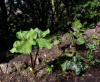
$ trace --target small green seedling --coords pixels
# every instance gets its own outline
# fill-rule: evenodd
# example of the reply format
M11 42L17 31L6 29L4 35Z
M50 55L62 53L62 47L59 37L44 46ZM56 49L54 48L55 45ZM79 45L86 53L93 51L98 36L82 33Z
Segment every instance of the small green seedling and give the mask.
M12 53L17 53L30 54L31 60L32 68L34 71L36 61L37 59L38 53L40 48L41 49L46 48L51 49L52 47L51 41L48 37L47 39L46 37L48 33L49 35L50 31L49 29L45 31L41 31L40 29L36 28L35 29L31 29L28 31L20 31L16 33L16 35L18 39L18 40L14 42L13 47L10 51ZM37 48L36 58L35 56L34 65L33 62L32 54L31 53L33 48Z
M48 71L49 72L53 72L53 65L49 65L49 63L47 62L45 62L46 67Z

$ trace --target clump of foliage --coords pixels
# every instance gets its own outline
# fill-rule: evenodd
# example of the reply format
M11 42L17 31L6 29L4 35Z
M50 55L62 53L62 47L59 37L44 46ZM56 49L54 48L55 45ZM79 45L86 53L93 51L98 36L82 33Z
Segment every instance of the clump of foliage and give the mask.
M82 29L82 25L79 20L76 20L73 24L73 26L71 28L70 35L72 40L72 44L75 45L75 44L80 45L84 44L85 43L85 39L81 31Z
M13 47L10 51L12 53L17 53L30 54L32 66L33 71L34 70L37 57L39 50L40 49L46 48L51 49L52 47L51 40L50 39L46 37L48 33L49 35L50 31L49 29L45 31L41 31L40 29L36 28L35 29L31 29L28 31L20 31L16 33L16 35L19 40L18 40L14 42ZM33 48L37 48L37 51L36 56L34 61L34 65L33 62L32 54L31 53Z
M76 18L80 19L84 25L85 26L87 26L89 28L94 28L97 21L98 23L100 20L100 19L97 18L100 17L99 14L100 14L100 10L98 9L100 6L100 1L98 0L91 0L93 1L89 0L87 1L85 0L83 3L83 1L78 3L78 5L77 3L75 8L74 8L76 12Z
M61 67L63 71L70 70L76 71L75 72L75 74L78 75L82 72L83 72L85 68L84 67L82 64L83 58L84 57L80 56L77 52L73 52L73 51L69 53L66 53L66 56L72 58L70 60L66 60L65 62L61 64Z
M45 63L46 65L47 70L50 72L52 72L58 69L59 71L59 69L63 71L67 71L71 70L75 72L76 76L77 75L83 74L81 73L85 71L89 68L88 65L83 65L84 58L77 52L73 50L69 52L67 52L64 54L62 54L64 55L59 58L58 57L58 61L57 59L55 63L55 61L52 63L47 62Z
M86 70L90 68L90 66L91 66L95 65L95 61L93 57L93 52L97 49L97 45L96 42L88 43L83 33L84 31L84 29L82 29L82 25L80 21L78 20L76 20L73 24L71 28L70 29L70 36L72 40L72 44L70 44L68 48L64 50L66 51L63 53L62 53L61 57L65 56L64 57L61 61L59 58L56 62L58 64L51 65L48 63L46 63L47 67L47 70L48 68L49 72L52 72L53 70L54 68L55 70L58 65L60 67L62 71L70 70L74 71L76 75L79 75L86 71ZM86 46L85 47L84 51L86 51L85 55L84 53L85 57L81 56L81 54L77 51L80 51L76 48L79 47L82 45Z

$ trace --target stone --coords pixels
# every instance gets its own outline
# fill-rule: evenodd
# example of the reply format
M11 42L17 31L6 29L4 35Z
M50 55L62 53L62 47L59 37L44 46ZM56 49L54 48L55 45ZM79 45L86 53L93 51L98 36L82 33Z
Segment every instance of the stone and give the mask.
M83 34L87 36L87 37L91 37L95 32L95 29L90 29L86 30Z
M96 33L100 33L100 27L97 27L96 29L95 27Z
M93 35L96 35L98 37L97 40L100 40L100 27L97 27L99 28L95 28L99 31L95 31L95 29L90 29L86 30L83 34L85 35L87 42L91 42L95 40L94 38L93 40Z
M9 66L7 69L7 73L6 71L7 74L12 74L12 73L17 71L15 67L14 66L12 67Z
M0 67L3 73L7 73L7 70L8 64L6 63L2 64L0 64Z
M13 62L13 64L18 71L22 71L21 70L26 68L27 66L24 62L20 61L17 61Z
M97 25L98 26L100 27L100 22L98 22Z
M16 71L16 68L14 66L7 64L9 63L3 63L5 64L0 64L0 67L3 73L10 74Z

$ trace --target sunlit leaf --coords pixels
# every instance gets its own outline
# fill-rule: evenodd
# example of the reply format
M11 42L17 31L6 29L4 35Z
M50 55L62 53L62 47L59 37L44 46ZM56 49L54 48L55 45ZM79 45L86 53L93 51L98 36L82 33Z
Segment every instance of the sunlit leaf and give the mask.
M55 40L54 42L54 46L55 45L59 44L60 41L59 40Z
M85 39L83 37L79 37L76 42L78 45L81 45L85 43Z
M25 36L27 39L32 38L32 39L36 39L37 37L37 32L35 30L31 29L30 32L29 30Z
M51 32L50 31L48 28L47 30L42 33L42 37L44 37Z
M67 67L67 65L66 67L67 62L63 62L65 63L61 64L61 67L63 71L66 71Z
M79 30L82 26L81 22L78 20L77 20L73 23L72 27L73 25L74 31L75 31Z
M17 53L29 54L32 50L32 46L34 42L34 44L36 43L31 40L26 40L24 41L16 41L14 44L12 49L10 50L12 53L17 52L15 53L19 52Z
M49 29L45 31L41 31L41 30L37 28L33 29L32 28L28 31L20 31L16 33L16 35L19 40L14 42L13 47L10 51L10 52L15 53L21 53L26 54L30 54L32 50L32 48L37 47L41 48L39 49L46 48L51 49L52 46L51 41L50 39L46 39L45 36L50 33Z
M24 40L25 39L25 35L26 35L28 31L20 31L16 33L16 37L21 40Z
M50 42L52 41L42 38L38 39L37 41L40 49L45 48L51 49L52 48L52 44Z
M67 53L66 56L69 57L73 57L73 53Z

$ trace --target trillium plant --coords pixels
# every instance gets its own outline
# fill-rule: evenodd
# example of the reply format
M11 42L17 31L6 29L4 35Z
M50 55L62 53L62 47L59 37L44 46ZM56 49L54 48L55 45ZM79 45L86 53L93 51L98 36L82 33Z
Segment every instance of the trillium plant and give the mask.
M39 49L47 48L50 49L52 48L51 40L50 39L46 37L50 32L50 30L48 29L45 31L41 31L41 30L37 28L33 29L32 28L28 31L20 31L16 33L16 38L17 36L18 40L14 42L13 47L10 51L12 53L19 53L26 54L30 54L31 59L32 69L34 70L36 62L38 55ZM33 48L37 48L37 51L35 55L34 64L33 62L33 58L31 53Z

